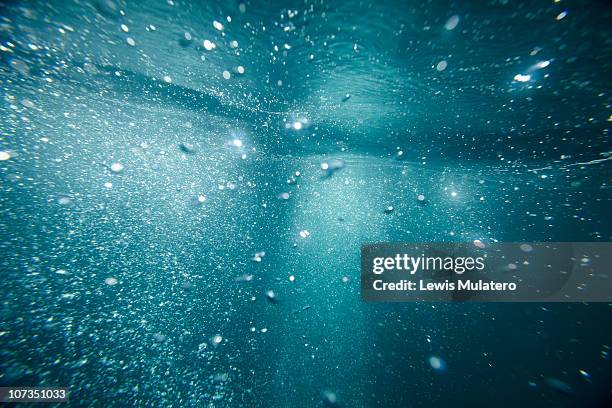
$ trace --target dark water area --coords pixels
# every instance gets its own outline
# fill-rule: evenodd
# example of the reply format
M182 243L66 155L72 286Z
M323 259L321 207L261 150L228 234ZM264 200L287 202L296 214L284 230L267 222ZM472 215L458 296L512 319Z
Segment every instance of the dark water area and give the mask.
M612 9L608 2L309 1L223 2L81 0L5 2L0 5L0 289L0 386L69 387L70 406L351 407L604 407L612 403L612 304L560 304L364 303L359 299L360 247L364 242L432 242L611 241L610 190L612 154L609 131L612 115Z

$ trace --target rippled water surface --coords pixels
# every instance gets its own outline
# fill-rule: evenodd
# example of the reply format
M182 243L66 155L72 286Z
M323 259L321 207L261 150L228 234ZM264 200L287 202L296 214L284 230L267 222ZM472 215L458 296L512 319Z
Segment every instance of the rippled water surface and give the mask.
M612 234L610 181L612 153L609 130L612 119L612 7L605 1L260 1L4 1L0 6L0 271L2 275L0 321L0 386L68 386L71 406L359 407L390 406L598 407L611 402L612 367L608 357L612 343L611 304L366 304L359 300L359 251L362 243L389 241L609 241Z

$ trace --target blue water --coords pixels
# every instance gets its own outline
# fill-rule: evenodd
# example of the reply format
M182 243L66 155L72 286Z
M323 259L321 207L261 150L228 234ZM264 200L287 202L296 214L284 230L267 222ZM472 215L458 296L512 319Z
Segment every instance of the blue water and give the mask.
M612 51L611 8L606 2L308 1L224 2L75 0L10 2L0 5L0 271L2 275L0 321L0 386L68 386L71 406L359 407L392 406L598 407L610 402L612 326L611 304L365 304L359 300L359 252L361 243L437 241L609 241L612 234L610 181L612 157L610 140Z

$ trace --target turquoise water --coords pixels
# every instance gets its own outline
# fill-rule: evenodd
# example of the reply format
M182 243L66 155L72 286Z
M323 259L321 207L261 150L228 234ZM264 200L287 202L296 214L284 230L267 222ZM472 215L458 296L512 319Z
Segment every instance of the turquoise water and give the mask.
M0 386L68 386L72 406L340 406L344 407L547 406L604 406L610 401L612 324L609 304L365 304L359 300L359 252L361 243L437 241L610 241L612 226L610 218L611 8L604 2L324 2L133 2L103 1L9 2L1 5L0 234L1 273Z

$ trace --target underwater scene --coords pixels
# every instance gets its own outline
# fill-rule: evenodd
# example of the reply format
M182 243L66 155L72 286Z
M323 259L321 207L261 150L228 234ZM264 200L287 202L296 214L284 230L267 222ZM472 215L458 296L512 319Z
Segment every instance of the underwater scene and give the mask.
M609 1L569 0L396 0L195 1L181 0L26 0L0 2L0 387L66 387L69 399L49 406L112 407L604 407L612 405L612 303L483 303L437 302L370 303L360 300L360 251L363 244L382 242L610 242L612 235L612 5Z

